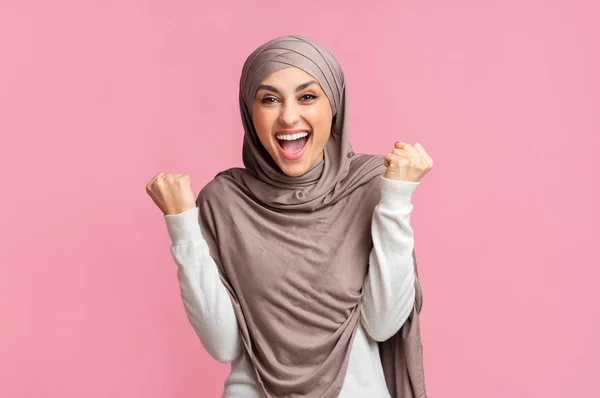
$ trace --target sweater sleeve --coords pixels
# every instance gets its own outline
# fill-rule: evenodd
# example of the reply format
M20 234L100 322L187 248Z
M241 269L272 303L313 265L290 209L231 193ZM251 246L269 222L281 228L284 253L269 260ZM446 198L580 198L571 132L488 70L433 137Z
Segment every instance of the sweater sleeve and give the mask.
M164 216L172 243L170 250L175 262L178 266L178 278L181 295L187 316L192 326L204 347L213 358L223 363L233 362L242 352L241 338L239 334L237 321L231 300L225 286L221 281L216 263L210 254L208 246L202 235L198 221L199 208L195 207L181 213Z
M415 297L415 278L412 254L414 246L414 234L410 224L410 214L413 208L410 197L420 182L409 182L386 179L382 176L380 201L374 210L372 221L372 234L373 246L369 259L369 270L365 279L364 286L363 305L361 311L361 323L369 335L376 341L385 341L394 335L402 326L412 311Z

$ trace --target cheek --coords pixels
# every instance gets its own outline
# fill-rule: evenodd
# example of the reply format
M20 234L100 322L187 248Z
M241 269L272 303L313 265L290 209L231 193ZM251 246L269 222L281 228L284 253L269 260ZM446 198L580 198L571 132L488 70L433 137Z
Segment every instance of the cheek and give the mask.
M258 136L261 142L265 143L265 139L269 138L271 134L271 130L272 124L271 118L268 112L258 111L254 111L252 118L253 123Z
M331 111L327 104L324 104L328 106L324 106L314 107L307 115L307 119L313 128L314 138L321 143L326 142L329 137L332 123L332 116Z
M269 130L256 128L257 133L259 140L263 146L264 147L268 149L272 146L271 137Z

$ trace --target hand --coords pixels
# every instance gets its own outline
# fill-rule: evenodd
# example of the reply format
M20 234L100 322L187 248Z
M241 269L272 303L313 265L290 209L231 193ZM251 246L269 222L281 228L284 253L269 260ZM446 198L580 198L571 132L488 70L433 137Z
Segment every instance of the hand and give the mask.
M177 214L196 207L194 195L192 190L190 176L186 174L170 174L158 173L146 186L146 191L156 205L160 208L164 215L171 214Z
M421 144L416 142L414 146L401 142L396 142L393 151L385 155L384 164L385 168L384 177L389 179L410 182L419 182L429 171L433 166L433 160L427 153Z

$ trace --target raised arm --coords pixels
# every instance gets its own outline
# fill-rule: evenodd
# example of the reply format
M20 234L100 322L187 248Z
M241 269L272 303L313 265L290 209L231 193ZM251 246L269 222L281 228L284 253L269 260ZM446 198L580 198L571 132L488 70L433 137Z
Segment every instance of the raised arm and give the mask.
M368 334L376 341L385 341L394 335L402 326L410 314L414 304L415 294L415 279L412 253L414 248L414 234L410 224L410 216L413 206L411 202L412 193L419 183L393 180L382 177L380 203L375 207L372 222L372 234L373 246L369 259L370 263L369 270L364 283L364 291L363 304L361 312L361 321Z
M208 246L202 235L198 221L199 209L195 207L180 213L164 215L172 242L171 253L178 267L178 278L182 298L187 316L204 347L213 358L223 363L233 362L242 352L242 344L238 329L238 324L231 301L227 291L220 278L216 263L210 255Z

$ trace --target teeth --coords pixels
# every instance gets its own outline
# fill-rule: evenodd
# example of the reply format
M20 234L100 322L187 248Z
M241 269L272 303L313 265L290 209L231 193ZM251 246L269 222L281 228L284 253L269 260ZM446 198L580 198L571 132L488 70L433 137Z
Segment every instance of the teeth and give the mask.
M308 133L306 132L298 132L300 133L296 133L289 135L276 135L277 139L282 140L295 140L308 136Z

